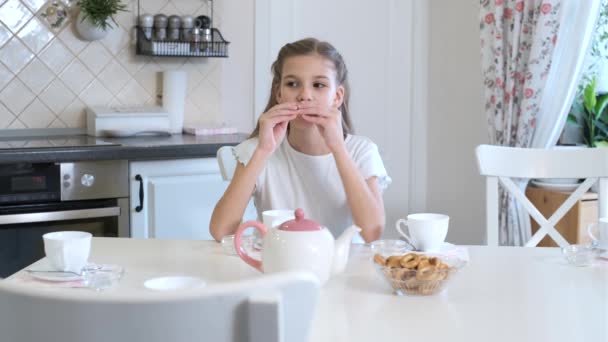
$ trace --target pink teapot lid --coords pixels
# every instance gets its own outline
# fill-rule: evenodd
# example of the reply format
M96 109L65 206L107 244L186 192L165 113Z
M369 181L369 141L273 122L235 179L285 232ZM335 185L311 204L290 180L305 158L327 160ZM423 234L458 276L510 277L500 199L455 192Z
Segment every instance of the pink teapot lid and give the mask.
M295 210L295 219L287 221L280 225L279 230L286 231L317 231L323 228L316 222L312 220L306 219L304 217L304 213L303 209L299 208Z

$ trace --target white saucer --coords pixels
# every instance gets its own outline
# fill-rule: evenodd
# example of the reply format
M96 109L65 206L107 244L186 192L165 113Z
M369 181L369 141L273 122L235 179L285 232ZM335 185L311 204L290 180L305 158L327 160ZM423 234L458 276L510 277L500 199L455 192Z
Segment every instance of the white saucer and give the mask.
M55 272L51 266L46 258L43 258L40 263L36 265L31 269L26 270L28 274L37 279L42 280L56 282L62 282L82 280L83 276L72 273L66 272ZM39 270L41 272L35 272Z
M552 190L561 191L571 191L577 189L578 187L581 183L554 183L546 182L538 180L531 180L530 182L534 185L541 188L544 188Z

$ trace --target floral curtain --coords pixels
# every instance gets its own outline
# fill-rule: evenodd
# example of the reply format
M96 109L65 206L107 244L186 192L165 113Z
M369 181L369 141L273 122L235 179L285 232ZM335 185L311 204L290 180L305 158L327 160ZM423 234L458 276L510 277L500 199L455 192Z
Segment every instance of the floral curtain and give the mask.
M483 67L485 108L488 120L491 143L499 145L522 147L549 148L556 143L563 128L576 91L576 86L582 73L586 53L590 47L601 0L570 1L552 0L481 0L480 16L482 68ZM499 242L503 245L522 245L530 239L530 219L526 211L506 192L500 192ZM529 180L520 180L519 185L524 190Z
M549 72L560 26L560 14L561 0L481 0L480 16L482 68L484 83L485 108L488 121L490 140L492 144L519 147L530 147L535 132L542 94ZM500 198L499 241L501 245L522 245L530 238L529 219L527 224L525 210L519 207L513 198L503 191Z

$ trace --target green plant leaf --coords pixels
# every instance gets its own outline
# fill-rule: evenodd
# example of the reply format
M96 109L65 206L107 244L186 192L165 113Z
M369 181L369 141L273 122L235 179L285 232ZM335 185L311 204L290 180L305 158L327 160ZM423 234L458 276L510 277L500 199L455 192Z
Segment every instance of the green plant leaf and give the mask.
M596 124L596 131L597 129L599 135L600 131L602 133L605 135L608 135L608 125L600 121L598 121L594 124Z
M585 145L587 145L589 147L593 147L593 146L588 140L586 136L583 136L583 138Z
M127 6L120 1L122 0L79 0L78 4L83 15L82 17L82 21L87 20L94 25L105 30L112 28L111 22L117 23L112 17L120 11L127 11Z
M595 107L595 120L599 120L605 109L608 104L608 94L606 94L598 98L599 99Z
M594 110L597 102L596 94L595 93L595 88L597 83L597 79L595 76L592 81L585 88L583 93L584 99L584 105L586 109L589 113L593 113Z
M596 141L595 143L595 147L608 148L608 141L604 140L602 141Z
M571 114L580 114L584 113L585 109L582 102L579 100L575 100L572 105L571 110Z
M608 123L608 106L604 108L603 112L599 115L598 120L603 122Z
M570 124L574 125L578 127L581 127L581 125L579 124L577 119L575 115L571 114L568 114L567 121Z

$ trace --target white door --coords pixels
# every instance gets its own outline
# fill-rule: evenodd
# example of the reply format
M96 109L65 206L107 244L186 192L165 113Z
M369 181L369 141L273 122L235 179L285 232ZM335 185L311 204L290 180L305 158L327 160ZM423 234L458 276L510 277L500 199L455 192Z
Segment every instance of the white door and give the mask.
M385 1L353 0L257 0L255 11L255 107L257 116L261 113L268 99L271 80L269 69L282 45L306 37L314 37L331 42L342 54L348 67L351 89L351 111L356 134L368 136L378 145L386 167L394 182L384 196L387 215L387 227L392 227L396 219L408 213L411 190L409 185L410 173L410 161L424 145L411 149L411 114L415 107L413 100L419 97L418 90L425 85L414 85L412 75L425 69L425 61L416 61L413 32L416 19L413 14L416 3L412 1L391 0ZM393 229L387 229L388 235L396 235ZM413 198L421 198L422 194L417 193ZM416 160L418 164L425 160Z
M224 192L228 183L223 181L215 158L194 159L140 162L131 162L130 167L131 199L131 236L137 238L182 239L212 239L209 230L209 222L215 205ZM140 188L143 192L143 201L140 201Z

